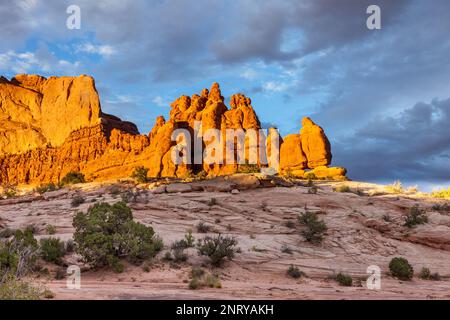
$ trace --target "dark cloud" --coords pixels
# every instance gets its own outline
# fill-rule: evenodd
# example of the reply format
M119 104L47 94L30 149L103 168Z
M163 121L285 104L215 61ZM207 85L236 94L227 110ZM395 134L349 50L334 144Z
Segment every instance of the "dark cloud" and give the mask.
M395 116L381 117L372 120L368 124L357 130L355 134L336 142L334 156L335 164L347 165L352 178L357 179L385 180L392 179L431 181L450 181L450 99L444 100L435 99L430 103L421 102Z

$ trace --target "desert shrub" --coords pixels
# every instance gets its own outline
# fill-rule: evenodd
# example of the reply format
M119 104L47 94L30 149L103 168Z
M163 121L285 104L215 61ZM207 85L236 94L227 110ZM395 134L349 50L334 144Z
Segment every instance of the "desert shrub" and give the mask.
M424 280L432 280L437 281L441 280L441 275L440 277L439 273L431 273L430 269L425 267L423 267L420 272L419 277L420 278Z
M318 190L319 189L315 186L311 186L313 187L308 188L308 194L317 194Z
M285 245L284 244L281 248L281 252L284 253L289 254L293 254L293 253L292 249Z
M199 233L208 233L210 231L211 227L203 222L202 221L197 224L196 228Z
M199 268L193 267L191 270L190 274L192 278L198 278L202 277L205 273L205 271L201 268Z
M318 219L317 214L312 212L305 212L299 216L299 222L306 227L301 233L308 242L316 243L320 243L323 239L323 234L327 231L327 227L324 221Z
M385 188L388 192L396 194L399 194L404 193L404 189L402 184L401 181L398 180L393 183L393 184L385 186Z
M187 249L189 247L187 243L183 238L182 240L174 242L171 247L172 252L173 256L173 260L176 262L182 262L187 261L188 257L186 253L185 254L185 249Z
M43 295L41 288L35 286L27 282L20 280L16 277L11 275L9 275L2 280L4 281L0 281L0 300L39 300Z
M70 239L66 241L65 245L65 249L66 253L72 253L74 251L75 247L74 243L72 239Z
M134 168L134 170L131 176L131 178L135 179L136 181L140 183L144 183L148 181L147 175L149 170L149 169L142 166Z
M432 210L437 211L439 211L450 212L450 204L448 203L446 203L441 205L439 204L435 204L432 206Z
M168 261L172 261L173 259L173 257L171 251L166 251L163 257L163 260Z
M46 232L48 235L52 235L56 233L56 227L52 225L47 225L46 228Z
M286 227L291 229L295 228L295 222L291 220L289 220L285 222L284 225Z
M113 205L105 203L98 203L88 209L87 213L78 212L73 220L73 226L75 227L74 240L76 244L76 252L81 255L84 261L95 267L109 266L119 272L123 270L123 266L120 262L120 258L124 258L132 263L139 263L154 256L161 245L155 243L156 238L153 229L133 220L131 209L123 202L119 202Z
M45 289L42 294L42 296L46 299L53 299L55 297L54 293L50 290L49 289Z
M84 183L85 181L85 176L80 172L70 172L66 174L60 182L60 183L62 186L66 185Z
M202 239L199 239L197 246L200 255L208 256L213 266L220 266L223 262L224 258L228 258L228 260L232 260L236 252L237 239L227 236L223 236L219 235L212 237L206 237Z
M31 271L34 266L38 256L38 243L30 229L25 231L17 230L11 240L4 241L0 241L0 283L3 283L9 276L19 278Z
M431 194L432 197L437 198L450 199L450 186L446 191L445 189L433 191Z
M305 276L305 273L301 271L300 271L298 267L295 267L292 265L291 264L287 271L287 275L295 279L297 279L303 276Z
M411 228L417 225L426 223L428 222L428 218L426 214L426 210L420 209L418 205L416 205L412 207L411 206L409 214L406 217L405 221L404 226Z
M333 191L343 193L350 193L352 192L351 188L348 185L342 184L340 185L339 185L334 188L333 187Z
M441 279L441 277L439 273L432 273L429 278L431 280L436 281L440 281Z
M343 286L347 286L348 287L352 286L353 282L353 280L351 276L343 273L339 273L335 276L335 280L339 283L339 285Z
M389 265L389 269L392 276L397 278L401 280L411 280L413 276L413 268L405 258L399 257L395 257L390 261Z
M138 194L130 190L127 190L122 193L121 194L121 198L123 202L128 203L136 203L138 198Z
M42 259L48 262L52 262L58 264L62 264L62 258L66 253L65 246L64 242L57 238L44 238L40 240L40 252Z
M247 163L238 165L238 168L237 173L259 173L260 171L260 167L256 164L249 164L247 160L246 162Z
M222 288L222 286L219 277L215 275L207 275L205 280L205 284L207 287L214 288Z
M12 198L16 196L18 192L16 186L10 185L8 185L3 188L3 193L1 197L7 199Z
M430 279L431 273L430 269L425 267L423 267L420 272L419 274L419 278L424 279L422 280L426 280Z
M189 289L194 290L199 289L201 287L201 283L199 279L198 278L194 278L192 279L191 279L188 286L189 286Z
M61 268L57 268L55 272L55 279L57 280L61 280L65 278L66 276L66 272L65 268L59 267Z
M53 191L57 190L57 186L53 183L49 183L47 184L42 184L34 189L34 191L40 194L44 194L44 193Z
M74 207L78 207L82 204L85 203L85 198L79 195L78 195L74 197L71 202L71 206Z
M193 235L192 234L192 230L189 229L185 235L184 240L186 243L187 247L194 247L195 245L195 239Z
M15 230L9 228L5 228L0 231L0 239L5 238L9 238L14 235L15 231Z

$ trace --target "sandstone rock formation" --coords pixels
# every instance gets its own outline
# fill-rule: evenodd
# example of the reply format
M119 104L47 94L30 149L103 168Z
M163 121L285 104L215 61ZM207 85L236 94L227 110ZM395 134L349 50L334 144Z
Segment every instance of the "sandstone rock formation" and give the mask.
M201 172L211 176L232 174L240 170L239 160L265 167L264 159L275 153L270 142L275 140L276 129L271 128L264 143L260 122L251 104L251 99L242 94L232 95L229 110L226 105L218 83L214 83L210 89L203 89L201 93L178 98L172 103L168 121L161 116L157 118L154 127L148 135L140 135L135 125L103 112L93 78L85 75L77 77L51 77L47 79L36 75L19 75L11 79L0 77L0 184L8 184L57 182L70 171L80 171L90 180L106 180L128 177L136 166L148 167L148 177L184 177ZM278 138L276 147L280 147L280 173L287 173L303 178L309 168L319 178L345 178L345 168L327 168L331 161L330 144L322 128L313 123L309 118L303 118L301 133ZM197 145L212 157L224 159L222 163L209 164L195 157L194 150ZM235 135L230 146L225 143L218 148L214 143L227 138L231 128L248 135L241 141ZM177 164L172 161L172 156L177 153L194 162L193 164ZM173 137L179 129L187 129L192 139L182 136ZM215 129L216 135L208 138L204 136L208 129ZM179 149L182 141L186 149Z

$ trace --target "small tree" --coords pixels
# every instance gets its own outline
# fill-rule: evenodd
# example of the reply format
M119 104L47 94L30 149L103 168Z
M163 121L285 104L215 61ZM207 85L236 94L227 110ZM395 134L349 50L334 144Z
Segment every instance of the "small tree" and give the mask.
M61 181L60 183L62 186L67 185L73 184L84 183L85 181L85 176L80 172L68 172Z
M411 280L413 276L414 270L413 272L413 268L405 258L399 257L395 257L390 261L389 266L390 271L391 275L401 280Z
M197 247L200 255L204 255L209 257L213 266L219 266L223 263L223 259L226 258L231 261L237 251L236 246L238 241L234 238L226 236L224 237L219 234L219 235L212 237L208 236L202 239L199 239Z
M52 262L58 264L62 264L62 257L66 254L65 246L64 242L57 238L51 238L45 238L40 240L40 250L42 259L48 262Z
M136 181L140 183L144 183L148 181L147 175L149 170L149 169L142 166L134 168L134 170L131 176L131 178L135 179Z
M327 231L327 227L324 221L318 219L317 214L312 212L306 212L301 214L298 219L300 223L306 227L301 233L305 238L308 242L316 243L320 243L323 239L323 234Z
M113 205L105 203L98 203L88 209L88 213L78 212L73 220L73 226L75 227L74 240L76 244L76 252L80 254L86 262L95 267L110 266L119 272L123 270L123 266L120 262L120 258L124 258L133 263L139 263L154 256L156 252L161 248L160 240L155 235L153 229L133 220L131 209L123 202L119 202Z
M426 223L428 222L428 218L426 214L426 210L420 209L418 205L414 205L416 206L411 207L410 211L406 218L405 223L404 225L409 228L412 228L417 225Z
M11 240L0 242L0 284L4 283L9 277L19 278L29 272L34 267L38 254L38 244L33 234L31 229L26 229L25 231L17 230Z

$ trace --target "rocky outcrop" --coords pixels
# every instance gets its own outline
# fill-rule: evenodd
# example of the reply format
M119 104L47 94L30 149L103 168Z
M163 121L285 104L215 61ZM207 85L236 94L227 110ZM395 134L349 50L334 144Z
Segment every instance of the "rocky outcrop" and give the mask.
M88 76L70 77L51 77L47 79L36 75L19 75L11 79L0 78L0 183L5 184L57 182L70 171L80 171L90 180L106 180L128 177L136 166L148 167L148 177L185 177L202 172L210 177L236 173L242 168L237 162L253 163L260 167L267 166L264 158L269 159L269 165L274 165L270 159L271 154L278 155L274 147L279 150L280 173L287 173L303 178L310 168L317 178L345 177L345 168L327 168L331 161L330 144L323 130L308 118L303 119L300 133L277 138L278 144L271 145L277 131L273 128L269 130L267 140L259 130L261 125L249 98L242 94L231 95L229 109L226 105L218 83L214 83L210 89L203 89L200 94L181 97L172 102L168 120L161 116L157 118L154 127L148 135L140 135L135 125L102 112L99 98L93 78ZM198 146L212 157L223 159L221 163L209 164L195 157L194 150ZM214 143L226 140L231 128L245 135L243 141L236 135L231 145ZM175 164L172 158L176 154L192 159L193 164ZM175 136L179 129L186 129L193 140L181 135ZM215 129L216 134L208 138L204 136L209 129ZM185 148L179 148L183 142Z

